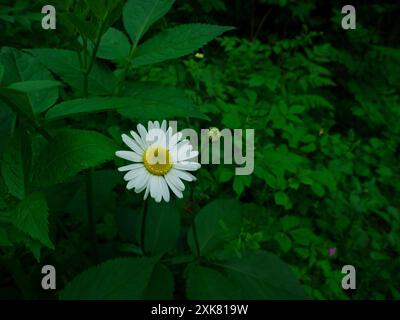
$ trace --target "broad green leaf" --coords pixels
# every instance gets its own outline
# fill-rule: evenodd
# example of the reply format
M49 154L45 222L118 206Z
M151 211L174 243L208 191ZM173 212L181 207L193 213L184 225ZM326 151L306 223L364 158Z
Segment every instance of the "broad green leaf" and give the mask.
M8 106L0 100L0 159L2 154L10 136L11 136L12 132L14 129L16 119L16 115L12 112Z
M72 13L64 12L60 14L60 20L65 23L68 24L69 30L74 31L76 31L84 37L91 40L93 43L96 39L97 33L97 29L95 24L85 20L81 18L75 13Z
M231 280L221 273L211 268L199 266L198 264L190 264L186 271L186 286L187 298L193 300L220 300L237 299L240 297L238 289Z
M27 50L39 59L43 65L60 77L74 89L80 92L83 90L83 76L77 53L73 51L60 49L49 49L46 48L42 49L33 49ZM102 65L98 63L94 63L93 68L89 75L88 92L94 95L105 95L113 93L116 85L116 79L112 72Z
M114 28L109 28L107 32L103 36L100 43L97 55L100 58L111 60L122 60L127 58L129 54L130 50L130 44L128 38L120 31Z
M9 239L6 231L1 225L0 227L0 247L5 246L12 246L12 244Z
M10 141L4 153L3 160L1 164L1 171L4 181L7 186L10 193L19 199L23 199L27 192L27 185L29 182L31 162L32 155L30 141L28 135L25 133L20 131L16 131Z
M239 287L242 295L241 299L272 299L276 300L287 299L308 299L308 298L302 287L292 273L288 265L276 256L266 251L246 251L241 258L238 258L222 263L228 276L235 284L235 286Z
M147 287L144 292L143 299L148 300L169 300L173 298L174 286L174 279L173 275L169 269L165 265L158 263L154 268Z
M148 285L155 266L157 262L157 258L120 258L108 261L87 270L77 276L70 282L66 286L59 296L63 300L130 300L141 299Z
M62 102L56 105L47 112L45 117L47 121L55 120L75 115L116 110L119 108L127 107L131 107L131 102L129 98L107 97L92 97L94 98L82 99L76 99Z
M166 87L151 83L134 83L128 85L125 91L125 95L133 97L134 104L133 102L128 108L122 108L118 110L121 115L132 120L143 119L143 120L159 118L170 119L170 118L183 117L196 118L208 120L208 117L203 114L193 102L181 89L173 87Z
M17 207L13 213L11 217L13 223L16 228L29 235L34 239L40 241L44 245L50 248L55 249L49 238L48 231L48 210L45 198L41 193L33 193L26 197Z
M123 10L123 21L125 29L131 38L132 42L137 44L145 33L149 28L154 23L161 18L169 11L173 4L175 0L128 0Z
M237 236L241 227L240 203L235 200L218 199L210 203L200 210L195 219L196 232L199 243L200 251L201 254L206 254L211 252L223 244ZM193 230L192 228L188 234L188 243L194 253L196 253L195 243L193 237Z
M27 81L49 80L54 82L54 80L51 74L38 60L38 59L26 53L16 50L18 49L4 47L0 53L0 62L4 67L4 75L2 83L5 86L18 82ZM39 114L55 103L58 98L58 89L55 87L51 88L46 88L25 94L18 99L18 103L28 113Z
M0 85L1 83L4 75L4 71L5 69L2 63L0 63Z
M52 89L53 88L61 85L61 83L57 81L51 80L33 80L29 81L17 82L11 84L6 87L10 89L26 93L48 89Z
M39 263L41 258L41 251L42 245L39 241L32 239L28 239L25 243L26 247L30 250L37 262Z
M135 67L162 62L168 60L177 58L191 53L197 50L218 36L225 32L234 29L230 27L202 24L184 24L164 31L139 46L132 61L132 65Z
M146 224L147 226L145 234L145 250L154 256L163 254L176 247L180 229L180 216L179 212L173 203L163 203L159 204L151 201L148 206L148 210Z
M74 115L80 114L100 112L115 110L125 117L132 119L148 119L161 118L190 117L204 119L208 119L194 105L192 101L186 96L182 90L170 87L150 86L143 86L130 93L131 97L97 97L86 99L77 99L63 102L55 106L46 113L46 120L50 121Z
M55 136L42 151L36 163L33 173L33 184L39 186L48 186L62 182L75 175L85 169L93 167L113 158L116 150L116 147L112 140L101 134L96 132L90 131L67 129Z
M86 4L90 9L98 18L102 18L106 15L107 11L107 0L84 0Z
M94 171L91 176L92 180L92 194L94 199L97 199L93 203L94 219L103 219L107 216L110 217L110 214L116 210L116 199L117 195L112 189L121 183L121 178L119 173L113 168L111 169L99 169ZM85 223L87 218L80 213L87 211L86 192L86 186L81 179L77 179L76 183L72 183L67 186L62 184L48 189L49 208L52 204L56 211L59 207L63 207L65 211L71 213L71 218L78 223ZM57 203L53 203L53 199L62 192L67 192L66 199ZM131 209L127 221L130 217L129 224L124 227L128 228L132 225L131 220L135 220L132 214L132 209ZM73 188L74 192L72 194L67 191L69 188Z

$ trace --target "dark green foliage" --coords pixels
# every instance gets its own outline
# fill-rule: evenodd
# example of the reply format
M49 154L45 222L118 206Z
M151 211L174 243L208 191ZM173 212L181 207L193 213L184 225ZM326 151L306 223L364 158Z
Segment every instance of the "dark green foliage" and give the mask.
M53 1L57 11L57 30L41 30L41 3L20 1L0 7L0 29L2 33L0 54L0 298L11 298L114 299L399 299L400 237L400 165L400 92L399 4L357 4L357 30L341 29L341 6L333 2L274 0L245 1L233 0L118 0ZM126 190L117 167L124 164L113 155L122 145L120 136L148 120L178 119L178 128L255 128L255 169L251 176L237 176L232 165L205 165L196 173L197 181L187 186L182 199L160 204L149 201L144 221L142 195ZM57 266L57 292L37 292L40 269L45 262ZM349 263L357 269L357 290L352 292L341 289L341 268Z

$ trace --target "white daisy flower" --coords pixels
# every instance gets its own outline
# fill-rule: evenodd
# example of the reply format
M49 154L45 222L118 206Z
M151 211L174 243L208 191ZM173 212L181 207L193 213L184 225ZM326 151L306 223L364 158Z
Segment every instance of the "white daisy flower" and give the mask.
M189 181L196 181L195 177L186 171L197 171L201 166L197 161L198 151L193 150L192 146L187 139L182 139L182 132L173 133L172 127L167 128L167 122L164 120L161 125L158 121L152 122L148 121L148 130L141 124L137 124L137 132L130 131L131 137L123 133L122 140L132 151L117 151L116 156L134 163L118 168L119 171L126 172L124 179L127 183L127 190L134 189L137 194L145 190L144 199L150 195L156 202L160 202L163 198L168 203L170 199L170 189L178 198L182 198L185 186L182 180Z

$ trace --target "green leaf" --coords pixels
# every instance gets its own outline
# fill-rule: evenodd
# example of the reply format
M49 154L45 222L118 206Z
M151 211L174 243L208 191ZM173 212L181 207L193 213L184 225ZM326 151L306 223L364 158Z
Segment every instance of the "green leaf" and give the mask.
M102 38L98 49L97 56L100 58L111 60L122 60L127 58L129 54L130 50L130 44L128 38L120 31L114 28L109 28Z
M32 153L29 138L27 134L16 130L5 151L1 167L1 170L4 181L8 188L10 193L19 199L23 199L27 192L27 185L29 182Z
M2 63L4 67L4 75L2 83L5 86L9 85L13 83L25 81L54 80L51 74L38 60L38 59L16 49L4 47L0 53L0 63ZM55 103L58 98L58 89L55 87L51 88L47 88L28 93L19 98L18 103L27 113L39 114Z
M29 235L34 239L40 241L44 245L52 249L55 249L49 238L48 231L48 210L45 198L42 193L33 193L28 196L19 204L11 215L11 219L15 227L25 233Z
M170 119L170 118L183 117L196 118L208 120L208 117L204 115L185 94L181 89L173 87L166 87L155 84L143 82L145 83L136 83L128 86L124 94L133 97L130 107L118 109L118 111L121 115L132 120L148 120L157 118Z
M112 140L101 134L96 132L79 130L67 129L55 136L42 151L39 157L33 172L33 184L39 186L48 186L62 182L83 170L89 168L99 165L108 160L113 159L116 149L116 147Z
M139 119L144 120L158 118L190 117L204 119L209 119L198 110L190 99L186 97L183 91L179 89L170 87L150 86L142 86L130 94L130 97L97 97L86 99L77 99L63 102L54 106L46 115L46 120L50 121L75 115L80 114L100 112L115 110L125 117L132 119Z
M5 69L2 63L0 63L0 85L1 83L4 75L4 71Z
M284 231L287 231L296 227L300 224L300 219L296 216L284 216L281 220L282 227Z
M156 258L118 258L120 259L111 260L91 268L78 275L70 282L66 286L60 294L60 299L65 300L130 300L141 299L148 284L157 260Z
M92 41L93 42L95 42L97 34L97 29L95 24L85 20L81 18L75 13L70 13L64 12L60 14L60 20L62 20L62 22L66 23L71 31L76 31L84 37Z
M62 102L56 105L47 112L45 117L48 121L61 119L66 117L75 115L107 111L125 107L130 107L132 101L128 98L106 97L93 97L95 98L81 99L76 99Z
M279 192L275 193L274 197L276 205L277 204L283 206L286 210L291 209L293 205L292 204L289 197L288 197L286 193L281 191L282 192Z
M317 238L316 237L313 232L309 229L305 228L300 228L290 231L290 234L296 243L303 245L308 245L313 241Z
M81 93L83 89L83 77L82 70L79 63L78 54L74 51L58 49L46 49L30 49L28 51L38 58L48 69L56 74L60 77L74 89ZM88 88L90 94L97 95L105 95L113 93L116 86L116 79L112 72L104 66L94 62L93 69L89 75Z
M195 219L196 231L201 254L206 254L211 252L226 242L235 238L240 231L241 225L240 204L236 200L218 199L210 203L200 210ZM196 249L193 237L193 230L192 228L188 234L188 243L194 253L196 253Z
M50 89L61 85L61 83L57 81L51 80L33 80L29 81L17 82L11 84L6 87L10 89L26 93L48 89Z
M9 239L7 234L6 229L5 231L1 225L0 227L0 247L5 246L12 246L12 244Z
M236 175L234 179L233 188L233 189L239 197L242 194L245 189L245 187L249 187L251 184L251 180L252 180L250 175L244 176L240 176Z
M173 298L174 286L174 279L173 275L169 269L165 265L158 263L154 268L150 279L148 285L143 294L143 299L148 300L169 300Z
M13 130L14 130L16 119L16 115L12 112L10 108L0 100L0 158L2 154L10 136L11 136Z
M222 183L228 182L234 175L234 171L231 169L226 168L228 167L221 167L219 171L219 182Z
M234 29L230 27L202 24L184 24L164 31L139 46L132 61L132 65L135 67L162 62L168 60L177 58L191 53L197 50L218 36L225 32Z
M279 300L284 299L309 299L301 286L292 273L288 265L276 256L268 252L255 250L255 251L245 251L242 258L238 258L228 261L223 264L229 278L234 282L236 286L240 288L242 295L242 299L275 299Z
M155 256L157 255L161 255L176 247L180 229L180 216L179 212L173 203L161 203L159 204L151 201L148 206L148 210L146 224L148 226L152 226L146 228L145 237L145 247L146 251Z
M197 264L190 264L186 271L186 286L187 298L193 300L205 300L238 299L239 295L238 289L231 280L221 273L213 269L200 266Z
M278 243L280 247L284 253L288 252L290 250L292 246L292 242L290 238L283 233L279 233L281 232L275 234L274 238Z
M40 263L41 255L41 251L42 245L39 241L32 239L28 239L25 243L26 247L30 250L37 262Z
M137 44L145 33L146 33L150 26L165 15L171 8L175 0L128 0L123 10L123 20L124 26L132 41L132 42Z

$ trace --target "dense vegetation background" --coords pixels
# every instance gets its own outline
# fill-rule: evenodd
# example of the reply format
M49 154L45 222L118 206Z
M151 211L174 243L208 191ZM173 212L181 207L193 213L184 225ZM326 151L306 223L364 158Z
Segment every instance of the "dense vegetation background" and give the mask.
M177 0L167 14L171 1L27 1L0 0L0 162L0 298L231 298L400 299L399 129L400 113L400 7L397 1L356 4L357 30L341 29L342 4L336 1L299 0ZM255 128L255 172L249 176L235 176L233 165L205 165L197 174L198 181L187 186L184 199L161 205L150 202L145 233L142 229L143 196L126 190L121 175L115 168L124 163L114 157L114 151L122 148L120 134L136 128L136 123L167 119L178 119L179 128ZM41 290L41 267L46 264L55 265L57 272L57 291ZM57 8L57 30L42 30L40 9L51 2ZM357 290L344 291L341 286L343 265L355 265L357 272ZM158 3L159 14L145 20L138 3ZM200 251L193 238L193 219L196 223ZM145 255L141 246L142 235L149 246Z

